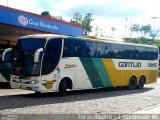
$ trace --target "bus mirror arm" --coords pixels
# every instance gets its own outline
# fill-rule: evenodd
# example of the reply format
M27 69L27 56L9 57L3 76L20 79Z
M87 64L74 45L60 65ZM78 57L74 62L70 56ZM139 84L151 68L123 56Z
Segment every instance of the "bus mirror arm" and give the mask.
M34 62L37 63L39 62L40 53L43 52L43 48L38 48L40 49L37 49L34 55Z
M13 50L11 49L13 48L8 48L4 50L2 54L2 61L7 61L6 58L5 58L7 53Z

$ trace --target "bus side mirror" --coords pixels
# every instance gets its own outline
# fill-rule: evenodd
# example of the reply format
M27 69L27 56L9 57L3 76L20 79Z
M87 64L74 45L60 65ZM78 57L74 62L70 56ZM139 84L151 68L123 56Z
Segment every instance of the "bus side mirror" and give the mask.
M40 55L42 51L43 53L43 48L38 48L40 49L37 49L34 55L34 62L36 63L40 62Z
M2 54L2 61L7 62L11 62L12 60L12 48L8 48L4 50Z

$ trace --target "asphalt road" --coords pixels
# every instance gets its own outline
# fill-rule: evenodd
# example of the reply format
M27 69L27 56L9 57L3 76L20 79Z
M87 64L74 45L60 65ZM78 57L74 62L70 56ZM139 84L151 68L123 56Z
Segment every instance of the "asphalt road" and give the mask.
M157 83L146 85L145 85L144 89L129 90L125 87L121 88L109 88L92 90L88 90L74 91L68 92L66 96L60 96L59 97L57 93L46 93L39 95L34 94L34 92L16 89L12 89L1 84L0 93L0 114L24 114L22 115L31 114L29 115L35 114L39 115L42 114L46 115L46 114L50 115L55 114L131 114L143 109L160 104L160 78L159 78Z

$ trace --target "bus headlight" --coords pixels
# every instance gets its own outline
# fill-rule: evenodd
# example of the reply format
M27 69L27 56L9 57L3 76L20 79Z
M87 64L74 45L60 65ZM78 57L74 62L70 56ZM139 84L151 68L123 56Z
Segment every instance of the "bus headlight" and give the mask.
M31 84L36 84L40 82L37 80L33 80L26 83Z

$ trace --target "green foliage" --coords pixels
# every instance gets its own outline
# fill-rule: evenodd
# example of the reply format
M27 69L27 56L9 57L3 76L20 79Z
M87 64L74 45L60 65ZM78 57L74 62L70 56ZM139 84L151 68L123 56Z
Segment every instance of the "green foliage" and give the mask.
M143 38L144 36L145 38L147 33L151 33L152 32L151 27L151 25L149 23L148 25L142 26L141 26L140 30L142 34Z
M49 12L50 11L44 11L40 14L43 16L50 17L51 19L51 16Z
M156 37L158 35L158 31L155 35L155 33L153 33L152 28L150 24L146 25L132 24L129 29L130 29L131 33L130 31L130 39L132 37L132 33L135 32L137 33L137 38L139 38L139 33L141 33L141 37L147 38L145 37L151 37L152 39Z
M138 24L134 24L132 25L131 25L130 29L131 31L135 31L135 32L139 31L140 27Z
M92 25L91 27L91 22L93 21L92 17L92 13L87 13L83 19L82 21L82 25L87 32L91 32L93 27Z
M87 13L84 17L83 19L81 15L81 14L77 12L76 12L73 17L70 21L70 23L77 24L77 25L81 25L83 27L84 31L84 35L88 35L88 33L92 31L93 26L91 26L91 22L93 21L92 17L92 13ZM65 21L62 16L53 16L48 12L50 11L44 11L40 14L43 16L45 16L51 18L57 19L63 21Z
M82 17L78 12L74 14L73 19L70 20L70 22L75 24L82 25Z
M140 25L136 24L132 24L134 25L131 25L130 29L131 33L130 34L130 39L131 37L133 32L136 32L138 37L138 33L140 29Z
M49 11L44 11L40 14L43 16L50 17L48 18L53 18L58 20L65 21L62 16L54 16L49 13Z
M78 12L76 13L75 13L73 17L70 21L72 23L77 24L83 26L84 30L84 35L88 35L88 33L92 31L93 26L91 26L91 22L93 21L92 17L92 13L87 13L84 17L83 19L82 17Z

